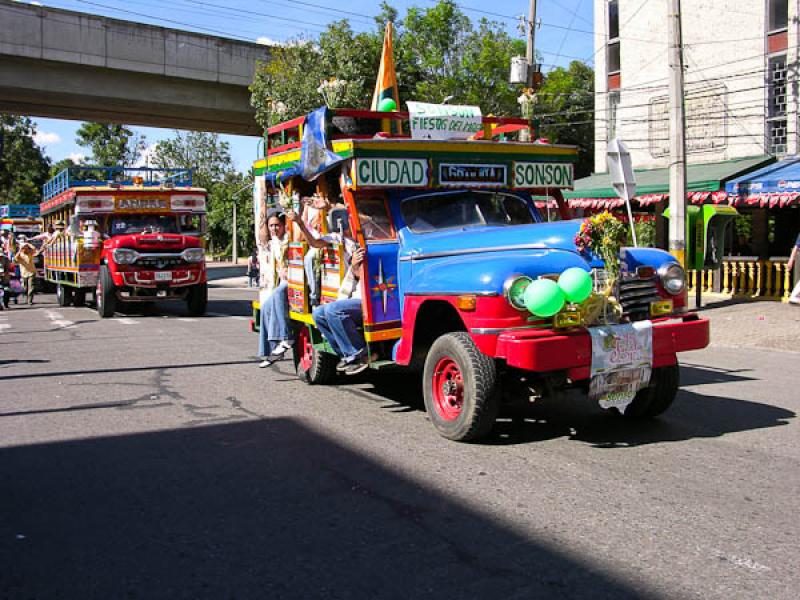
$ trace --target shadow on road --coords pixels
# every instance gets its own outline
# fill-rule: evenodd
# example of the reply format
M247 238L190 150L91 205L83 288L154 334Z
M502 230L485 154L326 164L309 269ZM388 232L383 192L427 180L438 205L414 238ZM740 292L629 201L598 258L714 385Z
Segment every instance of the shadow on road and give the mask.
M549 541L526 536L398 473L290 419L277 419L1 449L0 542L0 596L14 598L437 598L657 598L653 590L611 576L581 557L570 556Z

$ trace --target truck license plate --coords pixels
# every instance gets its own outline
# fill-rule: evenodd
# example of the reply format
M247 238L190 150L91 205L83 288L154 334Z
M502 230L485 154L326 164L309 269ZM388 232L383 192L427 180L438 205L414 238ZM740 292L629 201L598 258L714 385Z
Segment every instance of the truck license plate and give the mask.
M652 340L652 324L649 320L630 324L616 325L591 328L592 350L590 397L597 400L603 408L615 407L623 413L638 392L649 384L653 361Z
M172 272L170 271L162 271L160 272L155 272L155 281L171 281L172 279Z

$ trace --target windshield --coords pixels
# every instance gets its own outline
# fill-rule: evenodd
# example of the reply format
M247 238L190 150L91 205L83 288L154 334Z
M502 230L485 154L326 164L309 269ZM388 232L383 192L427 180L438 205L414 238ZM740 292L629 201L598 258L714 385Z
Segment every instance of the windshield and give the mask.
M423 233L450 228L461 228L481 226L502 226L534 223L534 218L528 203L520 197L504 193L485 191L464 190L460 191L418 196L405 200L401 206L401 211L406 224L413 233Z
M109 233L113 236L126 234L147 233L180 233L178 226L176 215L162 215L132 214L116 217L112 217L109 221Z

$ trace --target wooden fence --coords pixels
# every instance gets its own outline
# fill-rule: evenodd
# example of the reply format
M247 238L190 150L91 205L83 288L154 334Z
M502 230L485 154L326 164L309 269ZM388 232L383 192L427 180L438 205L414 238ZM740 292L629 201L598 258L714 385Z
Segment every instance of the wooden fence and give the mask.
M788 258L774 258L767 260L761 260L748 257L730 257L724 259L721 267L716 270L705 270L701 272L690 270L687 274L690 291L694 291L699 282L702 292L721 294L733 298L747 298L780 301L788 301L793 285L793 275L787 264Z

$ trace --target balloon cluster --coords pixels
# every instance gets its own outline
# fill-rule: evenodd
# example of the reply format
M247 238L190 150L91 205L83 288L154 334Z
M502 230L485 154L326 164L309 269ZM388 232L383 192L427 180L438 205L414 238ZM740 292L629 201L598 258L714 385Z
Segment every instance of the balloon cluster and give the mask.
M566 301L578 304L583 302L591 295L593 286L591 276L583 269L579 267L573 267L564 271L559 277L558 282L548 279L538 279L531 282L525 290L523 298L526 308L534 315L545 318L554 316L562 309Z

